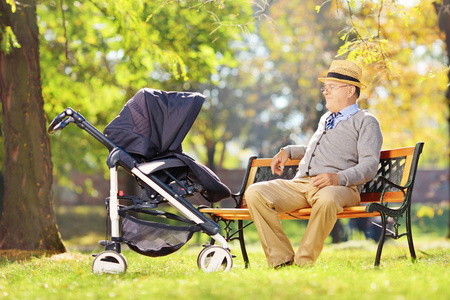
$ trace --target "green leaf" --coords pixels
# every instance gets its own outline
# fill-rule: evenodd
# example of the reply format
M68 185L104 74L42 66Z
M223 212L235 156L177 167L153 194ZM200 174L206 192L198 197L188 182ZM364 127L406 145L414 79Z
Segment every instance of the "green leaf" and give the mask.
M17 39L11 27L10 26L6 26L3 32L3 36L1 42L1 49L4 53L8 54L10 53L12 49L11 50L12 47L17 48L21 48L21 45L19 44Z

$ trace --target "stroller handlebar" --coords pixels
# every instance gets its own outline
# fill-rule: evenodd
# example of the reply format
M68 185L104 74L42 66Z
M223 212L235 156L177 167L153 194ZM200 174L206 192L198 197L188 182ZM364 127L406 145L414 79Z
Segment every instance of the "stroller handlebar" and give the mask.
M67 107L63 112L56 116L50 124L48 129L48 133L51 134L60 130L64 129L67 125L71 123L75 123L78 127L85 130L96 139L102 143L106 147L111 151L112 149L117 148L117 146L93 126L88 122L86 120L81 114L72 109L73 108Z
M66 109L63 112L56 116L50 124L48 129L48 133L51 134L60 130L64 129L68 124L73 123L81 124L85 120L83 116L76 112L71 108L70 107Z

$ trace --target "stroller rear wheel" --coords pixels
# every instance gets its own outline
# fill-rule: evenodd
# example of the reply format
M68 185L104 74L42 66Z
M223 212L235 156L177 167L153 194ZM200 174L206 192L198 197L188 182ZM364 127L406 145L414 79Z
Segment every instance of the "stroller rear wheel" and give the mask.
M229 271L232 267L233 263L232 260L232 256L228 249L218 246L208 246L201 251L198 256L197 263L198 267L207 273L211 272L222 271Z
M125 257L120 253L113 251L103 251L95 257L92 266L92 270L94 274L99 274L108 273L113 274L124 273L127 268L127 261Z

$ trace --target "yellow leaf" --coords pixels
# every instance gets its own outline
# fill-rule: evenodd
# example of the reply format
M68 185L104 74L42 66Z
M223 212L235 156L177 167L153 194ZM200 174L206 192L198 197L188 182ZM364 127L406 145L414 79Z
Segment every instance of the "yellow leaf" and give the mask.
M433 208L426 206L422 206L417 212L417 216L420 218L427 217L431 219L433 218L435 213Z
M14 14L16 10L16 5L14 0L6 0L6 4L7 3L11 5L11 10Z

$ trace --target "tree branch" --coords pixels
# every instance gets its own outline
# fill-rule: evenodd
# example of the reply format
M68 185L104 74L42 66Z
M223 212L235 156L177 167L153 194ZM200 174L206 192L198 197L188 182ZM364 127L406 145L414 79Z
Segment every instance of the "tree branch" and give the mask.
M68 40L66 24L65 15L65 11L63 5L64 7L64 0L60 0L61 9L62 15L62 20L64 33L65 43L65 56L67 60L69 59L68 50Z

